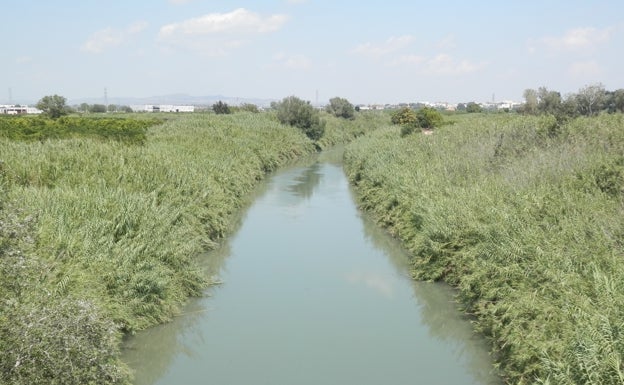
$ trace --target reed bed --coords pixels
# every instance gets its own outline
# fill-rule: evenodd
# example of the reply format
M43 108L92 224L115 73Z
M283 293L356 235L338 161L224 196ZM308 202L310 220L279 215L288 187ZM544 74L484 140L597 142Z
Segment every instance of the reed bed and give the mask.
M71 135L23 140L0 136L0 352L0 383L23 384L126 384L130 378L125 365L119 361L119 347L122 336L168 320L177 313L188 297L200 295L211 279L200 267L198 256L216 245L229 231L231 214L244 204L250 191L267 173L292 160L315 151L315 145L300 132L276 122L270 114L240 113L233 115L196 114L176 117L146 130L145 141L129 143L101 136Z
M550 117L472 114L454 117L455 122L426 135L418 134L401 137L399 128L390 126L358 139L347 147L345 157L347 173L356 190L361 207L372 212L379 222L404 243L411 254L414 279L443 280L458 288L458 301L463 309L474 317L475 328L491 340L493 356L508 384L624 384L624 208L624 116L620 114L576 119L563 124Z

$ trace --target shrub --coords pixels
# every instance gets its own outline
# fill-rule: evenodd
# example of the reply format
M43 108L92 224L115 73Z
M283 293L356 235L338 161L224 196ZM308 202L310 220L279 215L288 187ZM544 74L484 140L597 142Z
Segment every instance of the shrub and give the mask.
M418 127L431 129L432 128L438 127L442 124L443 118L440 112L433 108L427 107L423 107L425 108L420 109L416 114L417 123Z
M285 98L280 102L272 102L271 107L276 110L278 120L283 124L287 124L299 128L309 138L316 141L323 136L326 122L321 119L318 111L311 105L309 101L304 101L295 96L290 96Z
M212 107L213 111L217 114L230 114L231 112L230 108L229 108L228 104L221 101L218 101L218 102L212 105Z
M326 106L326 111L334 116L346 119L354 119L354 111L355 111L353 106L346 98L335 97L329 100L330 104Z

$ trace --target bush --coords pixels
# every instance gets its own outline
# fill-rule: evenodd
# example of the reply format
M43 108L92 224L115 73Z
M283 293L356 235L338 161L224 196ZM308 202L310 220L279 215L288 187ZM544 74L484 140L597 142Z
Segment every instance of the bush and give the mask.
M335 97L329 100L330 104L326 106L326 111L331 114L337 117L347 119L354 119L354 111L355 111L353 106L346 98Z
M280 102L272 102L271 107L276 110L278 120L283 124L287 124L301 129L306 136L311 139L316 141L323 136L326 122L320 119L320 114L310 103L302 100L293 95L285 98Z
M230 114L231 112L230 108L229 108L228 104L221 101L218 101L218 102L212 105L212 107L213 111L217 114Z
M433 108L427 107L423 107L425 108L420 109L416 114L417 123L418 127L431 129L432 128L438 127L442 124L443 118L440 112Z

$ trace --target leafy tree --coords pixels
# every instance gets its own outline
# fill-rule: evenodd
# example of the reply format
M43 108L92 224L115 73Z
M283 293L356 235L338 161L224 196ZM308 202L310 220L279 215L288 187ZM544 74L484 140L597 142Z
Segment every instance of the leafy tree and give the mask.
M354 119L354 107L346 98L335 97L329 100L330 104L325 107L327 112L341 118L348 119Z
M437 110L433 108L429 107L424 107L417 112L416 115L418 126L422 128L427 128L429 129L437 127L441 125L443 120L442 114Z
M392 114L391 119L392 124L399 125L414 125L417 120L416 114L411 108L407 107L403 107Z
M120 107L120 111L127 113L131 113L133 112L132 108L126 105L124 105Z
M538 109L537 110L538 104L538 94L536 90L532 89L526 89L523 94L524 98L525 98L524 111L525 112L529 114L533 114L537 113Z
M285 98L280 102L275 102L271 103L271 107L276 110L277 119L283 124L287 124L301 129L308 138L315 140L320 139L324 134L326 122L320 118L319 112L311 105L309 101L304 101L295 96L290 96Z
M89 112L90 107L89 106L87 103L81 103L79 108L81 112L85 112L83 113Z
M117 112L118 110L118 106L114 104L109 104L107 107L107 111L110 112Z
M583 115L591 116L597 114L602 108L605 100L606 94L605 88L602 84L598 83L599 84L589 85L579 90L577 97L578 108L579 112Z
M212 105L212 107L213 111L217 114L231 114L231 112L230 108L227 103L225 103L219 100L218 102Z
M540 87L537 92L539 102L537 106L539 111L540 112L549 114L556 115L560 112L562 99L560 93L556 91L550 91L545 87Z
M51 118L55 119L67 114L66 98L55 94L55 95L44 96L37 104L36 107L41 110Z
M478 113L482 112L482 107L478 104L474 102L468 102L466 106L466 112L469 113Z
M93 104L92 106L91 104L90 112L95 113L104 113L107 111L107 107L105 105L101 104Z

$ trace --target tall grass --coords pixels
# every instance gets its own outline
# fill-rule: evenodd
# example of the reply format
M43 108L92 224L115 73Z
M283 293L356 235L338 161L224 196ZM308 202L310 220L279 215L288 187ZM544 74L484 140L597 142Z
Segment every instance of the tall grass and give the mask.
M128 375L118 357L120 332L130 333L170 319L189 296L199 295L210 281L196 259L201 252L211 248L228 233L230 215L240 207L253 187L266 173L295 158L316 151L313 143L294 129L280 125L268 114L241 113L224 116L195 114L181 117L150 128L143 145L128 145L119 141L85 136L33 141L17 141L0 137L0 308L0 383L33 384L127 383Z
M405 244L413 258L413 274L416 279L445 280L458 288L458 298L467 312L474 315L476 328L491 338L494 357L509 383L594 384L624 384L624 279L624 242L624 116L612 115L577 119L562 125L551 118L508 115L469 115L455 117L455 124L438 129L431 135L413 135L402 138L397 128L389 127L357 140L346 148L345 159L348 174L357 191L362 207L373 212L377 219Z

